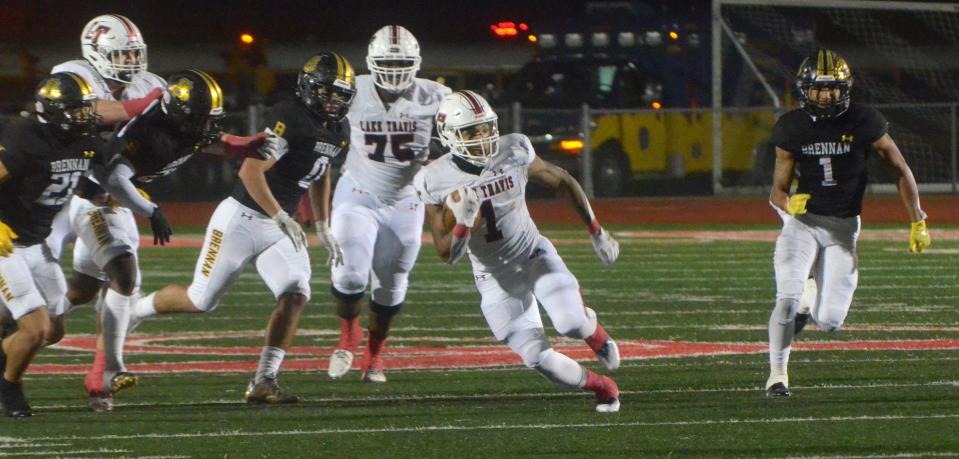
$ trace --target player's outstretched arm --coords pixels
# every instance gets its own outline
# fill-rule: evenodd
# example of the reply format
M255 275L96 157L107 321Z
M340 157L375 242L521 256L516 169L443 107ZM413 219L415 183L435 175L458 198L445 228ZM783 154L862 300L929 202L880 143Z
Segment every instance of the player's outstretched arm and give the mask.
M920 205L918 187L912 172L898 147L889 135L885 135L872 144L877 156L893 175L902 201L912 223L909 241L910 251L918 253L922 251L932 243L925 221L926 215L921 209Z
M94 111L100 119L99 123L106 126L128 121L143 112L148 108L164 94L163 90L159 88L155 88L143 98L120 101L97 100L95 104Z
M566 198L571 204L587 228L592 239L594 250L604 265L612 265L619 256L619 244L606 230L601 227L592 210L588 199L580 184L565 170L536 157L530 165L528 172L529 179L551 189Z

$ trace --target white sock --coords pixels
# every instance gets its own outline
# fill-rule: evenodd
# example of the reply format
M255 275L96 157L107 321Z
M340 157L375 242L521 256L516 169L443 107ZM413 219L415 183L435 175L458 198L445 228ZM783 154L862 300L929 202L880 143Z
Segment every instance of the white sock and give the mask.
M123 295L109 288L104 299L104 306L101 312L101 323L104 342L104 349L106 356L106 371L125 371L123 360L123 347L132 309L133 297Z
M537 371L548 379L558 384L571 388L582 388L586 382L586 372L581 365L567 356L552 349L549 349L541 354L540 364L535 367Z
M261 382L265 379L276 379L281 365L285 355L285 351L281 348L269 346L263 346L259 364L255 377L254 383L257 384Z
M768 322L770 375L767 386L781 381L788 386L787 369L792 342L794 335L794 327L795 315L799 301L792 299L778 299Z
M146 296L141 297L134 302L133 312L132 313L134 318L140 320L157 315L157 313L154 300L155 300L156 292L154 292Z

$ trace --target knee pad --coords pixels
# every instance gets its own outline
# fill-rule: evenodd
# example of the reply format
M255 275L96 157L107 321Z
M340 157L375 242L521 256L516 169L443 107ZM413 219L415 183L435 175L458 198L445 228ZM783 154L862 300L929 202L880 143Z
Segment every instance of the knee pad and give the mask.
M800 300L797 298L778 298L772 313L772 318L781 325L785 325L794 320L799 308Z
M364 295L364 291L360 291L355 293L345 293L337 289L335 285L331 285L331 293L334 298L341 300L345 302L350 302L357 301L362 299Z
M528 329L513 333L508 336L505 343L510 347L512 351L521 357L525 366L532 369L537 369L552 350L551 346L542 328L536 329Z
M348 271L334 277L332 284L337 291L347 294L363 294L367 288L368 276L358 271Z

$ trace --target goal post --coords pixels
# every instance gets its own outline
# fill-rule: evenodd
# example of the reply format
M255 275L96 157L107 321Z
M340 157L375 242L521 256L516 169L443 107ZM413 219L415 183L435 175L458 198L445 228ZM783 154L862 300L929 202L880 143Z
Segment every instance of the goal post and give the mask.
M795 71L802 59L818 47L829 48L844 56L854 71L853 100L877 107L890 122L890 134L902 151L923 192L957 192L957 111L959 97L959 4L882 1L827 0L712 0L712 108L714 115L745 109L767 109L773 118L798 104L793 88ZM753 146L753 171L735 174L723 169L723 156L731 148L730 129L723 129L723 116L713 116L713 188L715 193L755 192L770 185L774 151L766 139ZM874 161L870 161L870 181L872 191L895 191L891 178Z

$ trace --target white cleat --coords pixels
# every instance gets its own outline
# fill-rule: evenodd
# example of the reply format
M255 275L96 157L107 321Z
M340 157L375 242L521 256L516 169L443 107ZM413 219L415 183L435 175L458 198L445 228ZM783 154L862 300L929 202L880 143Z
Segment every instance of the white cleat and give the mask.
M606 369L611 372L615 372L620 366L620 353L617 345L613 339L609 338L600 349L595 352L599 360Z
M328 375L331 379L336 380L341 378L347 374L350 371L354 357L354 355L351 351L343 349L337 349L332 354L329 360Z
M602 413L614 413L619 411L620 405L620 401L617 399L613 399L606 403L601 403L597 404L595 408L597 412Z
M383 370L375 368L370 368L363 374L363 381L370 383L377 383L379 384L388 382Z

